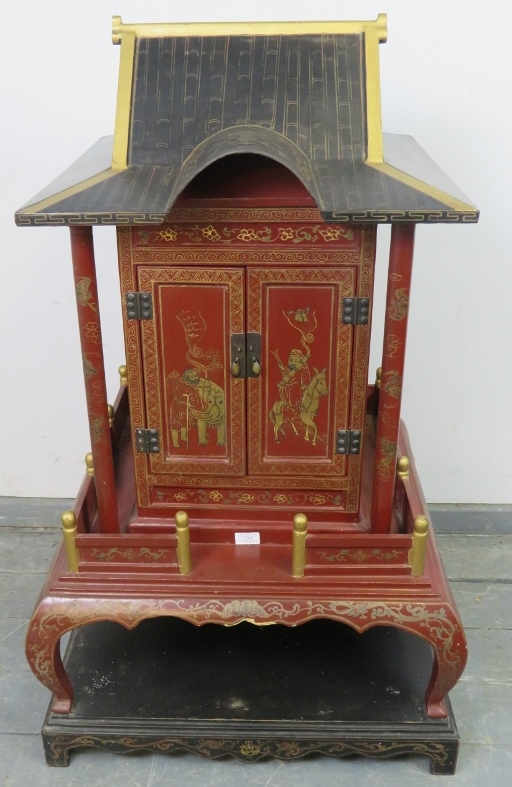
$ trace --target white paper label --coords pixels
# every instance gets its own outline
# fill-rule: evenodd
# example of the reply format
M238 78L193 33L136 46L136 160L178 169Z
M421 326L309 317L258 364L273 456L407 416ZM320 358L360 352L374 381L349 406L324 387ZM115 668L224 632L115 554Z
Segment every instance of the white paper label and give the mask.
M247 532L245 533L235 533L235 545L256 545L260 544L260 532Z

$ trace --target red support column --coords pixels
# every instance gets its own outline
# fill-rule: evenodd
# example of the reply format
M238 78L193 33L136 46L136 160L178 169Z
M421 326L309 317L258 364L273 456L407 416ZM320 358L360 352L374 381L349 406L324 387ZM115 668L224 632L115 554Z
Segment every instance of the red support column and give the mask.
M377 426L371 520L371 532L385 533L390 531L394 490L403 378L414 243L415 224L396 224L392 226L388 278L382 364L382 369Z
M100 528L101 533L119 533L115 479L108 409L96 275L92 227L70 227L71 246L80 337L89 423Z

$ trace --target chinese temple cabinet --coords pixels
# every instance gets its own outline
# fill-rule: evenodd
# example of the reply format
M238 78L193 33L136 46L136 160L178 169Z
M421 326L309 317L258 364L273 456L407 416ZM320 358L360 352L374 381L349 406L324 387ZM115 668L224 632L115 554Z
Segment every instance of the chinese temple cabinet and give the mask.
M35 674L53 693L50 717L57 726L73 718L73 685L59 653L61 635L86 623L114 621L131 630L142 620L167 617L197 624L305 624L316 619L345 624L360 633L381 625L428 642L430 680L423 685L422 719L447 740L423 747L436 771L453 769L457 735L446 698L465 666L465 636L443 570L400 413L415 224L476 222L478 212L410 137L381 133L378 45L386 40L386 17L374 21L247 24L125 24L113 19L113 41L121 47L115 135L101 139L58 179L15 214L19 226L69 226L91 443L86 476L73 509L63 515L64 541L36 606L27 635L27 658ZM254 759L265 754L290 757L314 751L382 756L416 750L417 738L365 737L356 748L340 733L313 727L280 734L271 726L246 729L235 714L240 734L208 727L211 746L183 727L167 735L168 747ZM119 393L113 407L107 404L92 227L116 225L126 352ZM367 385L377 224L392 223L382 361L375 385ZM48 762L63 764L72 745L94 745L102 735L81 737L60 727L48 748ZM146 730L145 748L156 744Z

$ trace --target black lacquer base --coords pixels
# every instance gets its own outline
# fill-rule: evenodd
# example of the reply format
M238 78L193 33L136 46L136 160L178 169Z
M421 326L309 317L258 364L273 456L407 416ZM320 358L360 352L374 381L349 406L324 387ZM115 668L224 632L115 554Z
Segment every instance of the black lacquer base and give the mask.
M321 619L293 628L276 626L258 627L245 622L230 628L212 624L196 627L173 617L145 620L131 632L112 622L89 624L74 631L64 660L76 693L70 715L48 712L41 732L48 765L68 766L70 749L88 745L114 752L147 751L187 751L213 758L229 755L247 762L270 756L288 760L315 753L341 757L356 754L377 758L414 753L429 756L432 773L452 774L455 770L459 738L449 701L447 719L430 719L424 709L424 694L432 667L431 647L419 638L388 627L375 627L361 635L344 625Z

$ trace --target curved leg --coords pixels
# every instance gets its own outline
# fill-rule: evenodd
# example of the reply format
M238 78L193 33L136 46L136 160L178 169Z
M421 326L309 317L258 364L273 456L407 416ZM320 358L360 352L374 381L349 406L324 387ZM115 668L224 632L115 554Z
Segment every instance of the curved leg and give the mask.
M431 631L435 635L430 641L434 649L434 663L431 678L427 689L425 698L428 715L433 718L443 718L447 716L444 699L460 678L467 661L467 645L462 625L450 607L442 606L443 615L442 626L433 626Z
M54 694L53 711L59 713L69 713L73 696L73 689L62 662L59 645L61 636L72 627L64 611L60 614L59 604L55 605L51 599L44 599L35 610L30 622L26 638L26 656L31 670L41 683Z
M362 632L375 625L389 625L419 636L430 643L434 652L434 665L425 698L427 714L433 718L445 718L447 714L444 699L460 678L467 660L467 645L461 622L450 603L413 601L400 602L394 601L339 601L331 602L330 606L335 618Z

